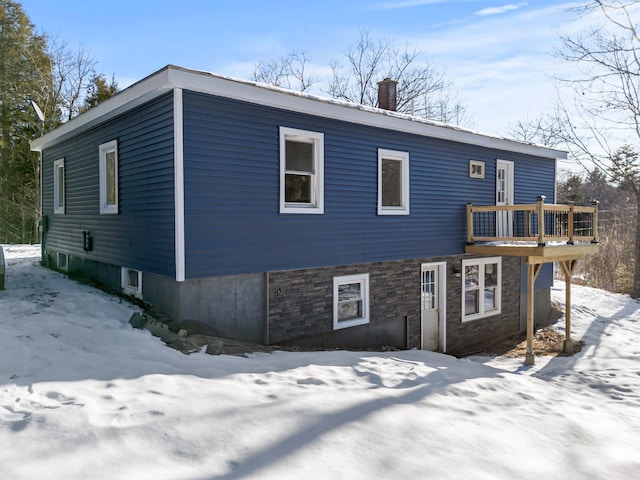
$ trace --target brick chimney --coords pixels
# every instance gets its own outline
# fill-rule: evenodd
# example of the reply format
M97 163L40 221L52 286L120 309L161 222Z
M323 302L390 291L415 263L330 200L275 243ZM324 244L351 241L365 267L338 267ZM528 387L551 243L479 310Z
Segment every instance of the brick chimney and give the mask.
M396 111L397 104L396 97L396 88L398 82L393 80L390 78L386 78L382 81L378 82L378 107L384 109L392 111Z

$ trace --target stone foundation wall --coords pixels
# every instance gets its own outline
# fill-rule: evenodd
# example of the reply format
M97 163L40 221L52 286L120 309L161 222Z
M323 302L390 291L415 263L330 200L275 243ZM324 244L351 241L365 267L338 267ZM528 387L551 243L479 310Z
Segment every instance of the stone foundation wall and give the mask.
M478 346L491 340L502 338L520 331L520 319L521 261L520 257L502 257L501 314L464 322L461 321L462 299L462 283L461 278L454 278L447 286L447 352L452 353L468 353ZM474 258L474 256L461 256L456 261L459 268L463 259Z
M472 256L459 256L417 259L336 267L274 272L269 273L268 290L268 338L270 344L294 344L305 346L344 348L356 348L390 346L398 348L420 348L421 338L420 281L421 263L446 262L446 351L454 353L461 353L471 346L518 332L520 327L520 258L502 257L502 303L501 314L477 320L461 322L462 292L461 261ZM370 320L368 324L337 330L333 330L333 277L369 273L370 309Z
M276 272L269 272L269 297L268 322L269 340L271 344L290 342L308 346L354 348L381 346L391 346L404 349L419 346L420 318L420 262L415 260ZM367 324L333 331L333 277L360 274L369 273L370 320Z

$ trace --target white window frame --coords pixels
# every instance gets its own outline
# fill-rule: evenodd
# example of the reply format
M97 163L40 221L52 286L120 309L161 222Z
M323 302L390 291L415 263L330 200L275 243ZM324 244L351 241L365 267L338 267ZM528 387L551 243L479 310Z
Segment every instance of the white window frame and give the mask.
M474 178L485 179L485 162L482 161L470 160L469 165L469 177Z
M409 158L409 153L407 152L383 149L378 149L378 207L377 211L378 215L410 215L410 181ZM382 195L382 171L383 173L382 164L383 159L389 159L401 162L401 206L384 206L382 203L383 200Z
M60 252L56 252L56 265L58 269L64 271L68 271L69 265L69 256L65 253Z
M370 310L369 305L369 273L345 276L334 277L333 282L333 326L335 330L352 327L369 323L369 314ZM362 317L358 318L340 321L338 316L339 298L339 286L345 284L352 284L359 283L360 287L362 306Z
M142 290L143 292L142 283L142 272L138 270L133 269L126 267L122 267L121 272L121 284L123 293L133 296L137 298L142 299ZM137 286L129 284L129 275L133 272L137 275Z
M279 134L280 158L280 213L307 214L324 214L324 134L319 132L315 132L285 127L279 127ZM314 171L311 176L311 203L300 203L286 202L285 198L286 156L285 142L288 140L310 143L313 145L313 151Z
M100 214L118 214L119 177L118 140L113 140L99 145L99 174L100 206ZM107 153L115 152L115 168L116 172L114 190L115 188L115 204L109 204L107 196L108 189L107 166Z
M54 214L65 214L66 179L65 174L65 164L64 157L55 161L53 165L54 177Z
M470 321L497 315L501 313L502 268L501 265L501 257L492 257L488 258L481 258L467 259L462 261L462 272L461 276L462 280L462 322ZM477 288L467 288L465 284L466 270L466 266L478 265L478 275L479 307L477 313L469 314L466 313L466 291L473 290ZM497 264L498 271L497 274L497 283L495 293L495 300L496 308L485 311L483 298L482 294L485 289L485 266L488 264Z

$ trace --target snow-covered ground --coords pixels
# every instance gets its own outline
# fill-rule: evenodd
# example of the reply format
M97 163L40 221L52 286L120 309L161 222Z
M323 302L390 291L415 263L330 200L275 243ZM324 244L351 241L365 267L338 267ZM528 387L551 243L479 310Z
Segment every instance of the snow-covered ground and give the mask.
M196 353L188 356L169 348L146 331L132 329L127 322L136 307L38 266L38 247L4 246L7 267L5 291L0 291L0 478L9 480L32 479L174 479L197 480L232 479L542 479L640 479L640 305L630 298L584 287L574 287L573 336L587 342L582 351L574 356L538 359L535 367L522 367L522 360L480 357L459 360L445 355L421 351L378 353L334 351L329 352L253 354L247 358ZM552 292L555 301L565 300L561 284Z

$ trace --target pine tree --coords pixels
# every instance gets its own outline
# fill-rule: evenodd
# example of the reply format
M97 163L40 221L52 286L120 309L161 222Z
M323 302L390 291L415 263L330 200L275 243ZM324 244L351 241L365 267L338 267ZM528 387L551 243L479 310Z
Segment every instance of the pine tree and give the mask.
M87 95L80 110L81 113L95 106L114 95L119 91L117 82L113 76L110 82L108 82L104 74L94 74L91 78L87 90Z
M47 54L45 37L34 33L34 27L18 3L6 0L0 0L0 242L34 242L38 241L36 224L40 215L39 196L39 157L29 149L29 140L41 134L42 126L34 112L31 101L39 98L50 83L50 61Z

